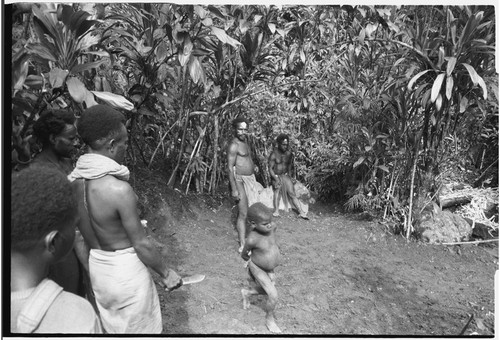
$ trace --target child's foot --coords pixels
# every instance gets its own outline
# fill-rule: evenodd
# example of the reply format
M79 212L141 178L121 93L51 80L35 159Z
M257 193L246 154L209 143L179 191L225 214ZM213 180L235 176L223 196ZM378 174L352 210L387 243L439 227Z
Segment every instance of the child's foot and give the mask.
M243 298L243 309L247 310L250 306L249 298L248 297L249 295L246 289L242 288L244 289L241 289L241 293Z
M269 279L270 277L271 282L273 285L274 287L275 283L276 275L274 272L270 272L269 274L268 272Z
M274 320L274 318L267 318L266 321L266 325L269 331L273 333L281 333L281 330L277 325Z
M241 245L238 250L238 253L242 253L243 247L245 246Z

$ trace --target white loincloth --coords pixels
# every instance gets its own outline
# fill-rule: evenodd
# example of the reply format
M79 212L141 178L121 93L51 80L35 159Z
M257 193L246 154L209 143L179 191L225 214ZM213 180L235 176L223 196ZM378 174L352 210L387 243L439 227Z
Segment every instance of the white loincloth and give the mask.
M162 330L162 321L159 300L156 288L148 269L138 257L133 247L131 247L126 249L114 251L106 251L95 249L90 250L89 264L90 276L103 327L107 333L159 334Z
M264 188L256 179L254 174L247 176L243 175L235 174L236 181L241 181L243 184L247 198L249 208L253 203L261 202L269 208L273 209L273 194L272 189Z

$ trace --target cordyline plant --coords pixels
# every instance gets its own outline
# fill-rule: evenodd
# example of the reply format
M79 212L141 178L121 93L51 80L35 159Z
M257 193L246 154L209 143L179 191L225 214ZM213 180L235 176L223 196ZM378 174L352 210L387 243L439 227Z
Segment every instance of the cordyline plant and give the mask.
M13 152L13 166L18 162L28 162L32 152L29 147L29 129L32 123L44 109L72 107L77 113L83 109L97 104L99 100L115 107L126 110L131 110L135 107L124 97L109 92L88 90L84 83L89 79L89 72L97 68L106 61L108 56L107 52L99 51L97 46L99 38L92 34L94 27L100 22L90 19L91 15L85 11L77 10L68 5L47 3L31 4L32 22L31 28L35 34L29 40L16 42L13 52L12 65L13 82L12 88Z

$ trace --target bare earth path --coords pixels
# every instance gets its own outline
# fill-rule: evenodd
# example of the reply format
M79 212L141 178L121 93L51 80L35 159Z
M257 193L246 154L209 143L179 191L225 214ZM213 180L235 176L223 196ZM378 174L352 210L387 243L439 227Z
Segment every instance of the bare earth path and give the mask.
M276 314L278 324L284 335L458 335L474 313L474 319L464 333L492 336L494 332L494 276L498 266L498 244L448 246L428 245L386 233L381 225L374 221L361 220L358 215L347 214L326 205L317 204L310 207L310 221L299 220L293 213L276 219L278 240L283 257L283 264L276 270L279 299ZM229 200L191 194L186 196L176 191L168 191L150 183L143 182L134 186L150 189L137 189L143 205L143 218L148 220L148 232L170 264L182 275L201 273L207 276L203 282L182 287L170 294L159 289L164 321L164 333L174 335L233 334L238 335L271 334L264 325L263 297L255 297L250 308L243 311L240 290L246 282L246 271L238 254L236 233L232 223L235 213Z

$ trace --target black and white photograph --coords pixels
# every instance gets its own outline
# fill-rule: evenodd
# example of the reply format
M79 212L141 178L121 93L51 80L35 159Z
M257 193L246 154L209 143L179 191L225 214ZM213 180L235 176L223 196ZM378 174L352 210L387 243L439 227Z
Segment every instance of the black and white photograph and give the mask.
M498 240L499 208L499 81L496 43L498 2L441 3L239 3L125 2L93 3L15 2L2 3L3 109L3 337L55 336L212 337L495 337L499 259Z

